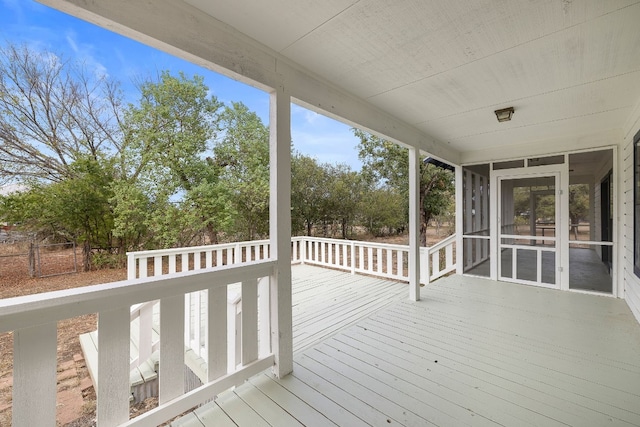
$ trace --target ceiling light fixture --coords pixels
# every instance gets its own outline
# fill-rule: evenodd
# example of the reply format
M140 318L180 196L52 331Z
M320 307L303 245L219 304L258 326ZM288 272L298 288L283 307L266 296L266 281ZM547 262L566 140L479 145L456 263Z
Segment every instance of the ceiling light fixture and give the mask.
M497 110L494 111L496 115L498 122L501 122L510 121L513 115L514 111L514 107L510 107L506 108Z

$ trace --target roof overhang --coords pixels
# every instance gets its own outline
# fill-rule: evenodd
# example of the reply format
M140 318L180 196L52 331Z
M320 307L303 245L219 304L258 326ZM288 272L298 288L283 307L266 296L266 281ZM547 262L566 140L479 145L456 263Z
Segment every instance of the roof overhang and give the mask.
M600 1L515 0L510 2L451 0L406 0L391 4L385 0L279 1L242 0L132 1L87 2L82 0L42 0L46 4L263 89L284 91L301 105L398 142L421 149L442 160L454 163L481 159L508 157L521 149L537 154L561 147L585 148L619 143L621 130L640 100L640 3L636 0ZM499 124L493 110L514 106L513 120Z

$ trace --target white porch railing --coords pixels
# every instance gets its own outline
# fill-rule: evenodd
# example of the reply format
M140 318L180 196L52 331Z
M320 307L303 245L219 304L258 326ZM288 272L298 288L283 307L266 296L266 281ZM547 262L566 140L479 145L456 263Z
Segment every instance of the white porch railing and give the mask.
M308 237L294 237L292 241L292 263L305 263L345 270L354 273L359 273L405 281L409 281L408 264L409 247L405 245L386 244L360 241L355 241ZM433 246L420 248L420 283L427 284L456 269L454 250L456 242L456 236L452 235Z
M145 278L0 300L0 332L14 332L13 425L55 426L56 412L56 343L57 321L92 313L98 313L99 324L98 345L99 349L97 394L98 398L97 417L99 426L155 426L207 400L226 389L242 382L274 364L270 330L269 316L261 316L258 331L258 313L268 313L270 309L269 293L265 292L258 298L258 284L261 278L268 278L274 273L275 261L258 261L236 266L221 266L215 270L187 272L152 278ZM163 338L159 344L160 360L159 407L129 421L130 324L132 302L142 310L148 300L160 300L160 326ZM207 290L208 310L206 341L210 350L207 355L207 380L205 384L184 394L184 348L183 344L185 325L184 304L185 294ZM241 344L240 365L228 365L227 288L232 283L241 283L243 300L242 325L239 329Z
M306 263L348 271L404 281L408 281L408 246L368 242L302 236L292 238L292 263ZM269 240L261 240L204 246L134 252L128 253L128 278L148 277L201 269L264 259L269 255ZM204 336L206 328L201 316L206 306L206 293L185 294L185 346L193 350L196 355L206 360L208 349ZM421 249L421 273L420 282L426 284L456 269L453 256L456 239L453 235L431 247ZM137 367L137 363L147 360L159 344L152 341L152 301L144 305L132 307L132 318L140 316L138 340L139 357L131 362L131 369ZM230 341L233 322L241 324L241 300L233 289L229 296L228 319ZM230 364L239 356L238 343L228 342L228 360Z
M269 259L269 240L259 240L241 242L191 247L129 252L127 254L128 279L132 279L159 276L167 274L197 270L207 268L238 264L251 261Z

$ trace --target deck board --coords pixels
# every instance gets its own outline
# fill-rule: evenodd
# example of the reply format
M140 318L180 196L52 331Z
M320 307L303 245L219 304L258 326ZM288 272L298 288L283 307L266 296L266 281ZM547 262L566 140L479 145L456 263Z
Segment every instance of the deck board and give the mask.
M640 426L640 328L623 300L564 292L460 276L451 276L421 289L422 301L409 302L406 293L390 302L379 296L381 305L352 301L344 306L331 304L331 298L340 298L340 291L332 288L322 300L322 286L352 281L359 287L383 294L386 290L377 287L377 279L330 271L307 271L303 293L293 319L317 319L300 324L298 332L314 332L320 337L322 328L311 328L304 325L326 323L331 332L322 339L309 339L310 344L294 354L294 373L278 381L269 373L262 374L234 390L226 398L240 400L269 425L346 426L368 425L439 426ZM252 425L226 412L239 427ZM360 313L353 319L348 318L349 309ZM350 289L343 295L357 295L358 290ZM217 408L215 401L203 408ZM308 314L317 307L321 314ZM311 283L315 276L322 285Z

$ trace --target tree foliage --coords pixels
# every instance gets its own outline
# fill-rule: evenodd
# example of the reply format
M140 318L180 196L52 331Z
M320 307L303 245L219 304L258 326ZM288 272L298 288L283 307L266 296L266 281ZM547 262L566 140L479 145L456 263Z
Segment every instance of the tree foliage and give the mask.
M225 107L220 117L221 125L224 130L221 138L214 148L214 162L220 169L221 179L229 193L231 205L234 211L231 233L242 239L252 240L259 236L267 235L269 230L269 130L255 113L249 110L243 103L234 102Z
M138 84L139 99L125 106L118 84L50 52L42 52L26 47L9 45L0 49L0 182L18 182L27 190L0 198L0 218L42 238L59 241L75 241L85 248L85 269L90 267L92 251L119 251L160 248L262 238L269 234L269 128L242 102L222 103L213 95L201 77L163 72ZM293 232L352 238L357 225L379 235L404 229L407 221L408 157L404 149L363 132L354 131L361 141L360 154L366 165L361 173L346 165L321 163L313 158L292 151L292 226ZM453 177L447 173L424 164L421 170L421 201L423 226L434 216L446 210Z
M408 150L398 145L360 130L354 129L354 134L360 139L359 150L359 157L364 163L364 173L371 183L395 189L403 196L405 216L408 215L409 171L409 163ZM428 223L432 218L445 212L452 201L452 195L454 191L454 177L452 172L438 167L434 165L425 163L426 158L422 156L420 163L419 201L420 211L420 233L422 246L426 246L426 232ZM405 217L405 224L409 220Z
M119 126L121 100L118 85L103 77L98 77L90 73L80 64L75 64L49 52L36 51L25 46L7 45L0 49L0 180L33 179L43 182L58 182L75 177L73 165L87 157L98 160L102 153L119 151L122 131Z

